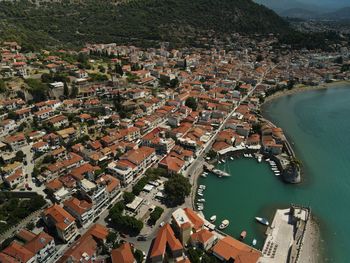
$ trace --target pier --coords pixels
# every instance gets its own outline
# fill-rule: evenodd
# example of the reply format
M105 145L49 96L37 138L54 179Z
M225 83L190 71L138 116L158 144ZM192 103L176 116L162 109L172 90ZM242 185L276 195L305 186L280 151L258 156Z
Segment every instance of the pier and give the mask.
M220 177L227 177L231 175L228 173L215 168L214 165L209 164L205 162L204 164L204 168L208 171Z
M259 261L259 263L281 263L279 262L296 263L300 262L300 256L306 235L307 226L311 218L311 209L304 207L292 205L290 208L277 210L271 225L266 232L267 237L262 250L263 256Z

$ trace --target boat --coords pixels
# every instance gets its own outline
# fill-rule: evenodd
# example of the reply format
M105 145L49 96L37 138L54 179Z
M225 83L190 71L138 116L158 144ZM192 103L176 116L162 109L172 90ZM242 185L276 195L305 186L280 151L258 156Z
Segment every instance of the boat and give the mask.
M229 224L229 220L225 219L226 220L223 220L219 226L220 231L221 230L227 228Z
M252 246L255 246L257 244L257 240L254 238L252 242Z
M234 160L234 158L232 157L229 158L232 160Z
M197 210L199 211L201 211L205 208L201 207L198 207Z
M267 219L259 217L255 217L256 220L260 223L267 226L269 225L269 223Z
M225 163L225 160L222 160L222 163Z
M205 202L205 199L201 198L203 199L198 199L199 202Z
M217 217L215 216L217 215L214 215L210 217L210 222L213 222L211 223L215 222Z
M198 193L199 196L203 196L203 193L199 192Z
M246 231L242 231L240 235L240 239L242 239L242 240L246 238L247 232Z
M201 176L201 177L206 178L207 176L207 175L203 173Z
M218 161L219 164L221 164L221 161Z
M258 156L258 157L257 159L260 164L262 161L262 156Z

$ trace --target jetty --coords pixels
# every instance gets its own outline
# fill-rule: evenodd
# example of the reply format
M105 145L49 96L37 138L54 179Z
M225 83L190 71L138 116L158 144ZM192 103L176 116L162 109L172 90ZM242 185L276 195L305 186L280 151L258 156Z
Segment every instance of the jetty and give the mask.
M291 263L296 263L301 262L300 257L304 242L304 240L307 236L307 226L310 222L311 218L311 208L293 205L287 209L279 209L277 210L271 225L266 232L267 237L262 250L263 256L259 262L262 263L278 263L282 262Z
M205 162L204 165L204 169L220 177L227 177L231 175L228 173L215 168L214 165L209 164Z

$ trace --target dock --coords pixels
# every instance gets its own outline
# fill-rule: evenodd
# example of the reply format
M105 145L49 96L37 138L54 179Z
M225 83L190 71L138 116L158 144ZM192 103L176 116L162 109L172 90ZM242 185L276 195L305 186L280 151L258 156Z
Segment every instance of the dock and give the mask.
M204 167L207 171L212 173L220 177L227 177L231 175L228 173L215 168L214 165L209 164L205 162L204 165Z
M277 210L271 225L266 232L267 237L262 250L263 256L259 261L259 263L281 263L279 262L295 263L302 262L299 260L302 248L304 242L306 227L311 217L311 212L310 208L292 205L290 208Z

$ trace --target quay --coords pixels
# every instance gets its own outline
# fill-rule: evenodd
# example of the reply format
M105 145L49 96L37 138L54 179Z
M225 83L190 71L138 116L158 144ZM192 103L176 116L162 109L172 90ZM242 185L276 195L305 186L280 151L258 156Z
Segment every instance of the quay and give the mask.
M227 177L231 175L228 173L215 168L214 165L210 164L209 164L205 162L204 165L204 169L220 177Z
M262 251L263 255L259 262L260 263L281 263L279 262L293 263L304 262L300 260L304 243L304 239L308 236L307 232L309 228L307 227L310 223L311 219L311 208L292 205L289 209L278 209L275 214L272 224L266 231L267 236Z

